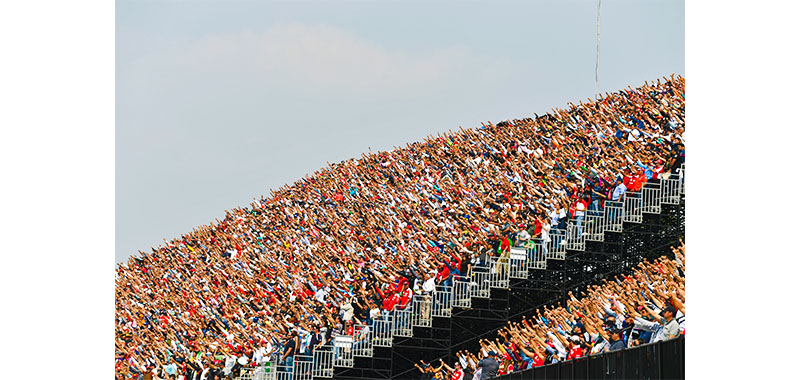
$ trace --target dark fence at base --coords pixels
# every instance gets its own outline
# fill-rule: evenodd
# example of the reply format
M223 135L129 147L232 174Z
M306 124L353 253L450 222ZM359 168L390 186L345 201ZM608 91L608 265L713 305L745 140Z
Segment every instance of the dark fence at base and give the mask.
M685 379L685 338L681 335L679 338L605 354L586 357L512 373L495 378L505 380L562 379Z

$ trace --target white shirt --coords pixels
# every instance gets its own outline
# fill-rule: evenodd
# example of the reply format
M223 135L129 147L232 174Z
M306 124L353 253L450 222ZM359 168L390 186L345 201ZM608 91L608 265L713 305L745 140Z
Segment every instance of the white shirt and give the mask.
M653 332L649 343L660 341L659 335L661 334L662 327L658 322L654 322L645 320L637 316L634 320L634 324L635 328L649 331Z
M374 319L380 316L380 309L378 308L374 308L370 310L370 318L373 319Z
M326 297L327 293L323 288L319 288L315 294L315 297L319 302L324 303L325 295Z
M341 309L343 313L343 319L344 321L348 321L352 320L354 314L354 310L352 305L349 303L345 303L347 304L342 304Z
M551 240L549 236L549 232L551 228L551 226L546 223L545 222L542 226L541 232L542 240L546 243L551 241Z
M230 356L226 358L225 363L225 368L224 366L223 371L226 375L230 374L230 373L236 362L237 358L234 356Z
M595 354L604 351L606 347L610 346L609 345L608 341L606 339L602 339L599 343L597 343L592 347L591 354ZM599 334L595 334L592 337L593 340L596 339Z
M568 352L567 350L560 341L552 332L548 332L547 334L550 339L553 343L557 352L557 356L563 360L563 359L567 357Z
M256 364L260 364L263 362L266 355L266 349L263 347L261 347L256 350L255 351L253 355L253 360Z
M576 214L575 212L576 217L580 216L584 216L584 210L586 209L584 203L582 202L578 202L576 206Z
M435 278L431 277L423 283L422 289L426 292L431 292L435 290Z

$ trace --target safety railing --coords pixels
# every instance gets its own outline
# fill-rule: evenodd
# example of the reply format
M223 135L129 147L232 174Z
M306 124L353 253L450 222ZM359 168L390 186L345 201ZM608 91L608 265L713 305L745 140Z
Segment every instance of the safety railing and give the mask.
M578 223L578 221L571 219L567 226L567 233L566 240L565 244L567 249L581 251L585 250L586 235L583 231L582 223Z
M545 242L546 251L545 254L547 259L556 259L563 260L565 257L567 247L565 243L566 235L566 230L562 229L552 228L548 234L548 239L550 240Z
M641 192L626 192L625 194L622 220L625 222L640 223L642 222L643 201Z
M342 335L333 338L334 356L334 367L353 367L354 360L353 343L353 337L351 336Z
M437 285L434 293L433 302L433 313L432 313L434 317L451 317L451 312L453 299L452 292L452 286Z
M471 301L470 278L463 276L453 276L453 306L463 308L471 308Z
M604 210L603 214L605 221L604 230L607 231L622 232L623 228L623 217L624 213L623 206L623 202L611 201L606 201L604 204Z
M642 213L661 214L661 188L660 183L656 182L647 182L644 186L642 190L642 196L643 202Z
M373 336L374 346L383 347L391 347L393 339L393 321L394 319L392 315L383 316L373 319L372 323L373 331Z
M685 164L681 164L681 168L677 170L679 175L680 181L680 192L681 194L685 194Z
M332 378L334 373L334 353L331 345L324 345L313 351L313 377L322 378Z
M393 314L393 330L392 334L395 336L410 337L413 335L412 317L410 308L407 308L403 310L396 309Z
M430 295L424 295L420 294L418 295L414 295L412 302L413 326L424 327L431 327L432 321L431 311L432 299Z
M361 357L373 357L373 332L369 325L363 324L357 324L354 326L353 345L353 355Z
M286 363L282 363L276 366L275 375L274 379L279 380L293 380L294 363L291 365L287 365Z
M662 178L660 182L661 182L661 202L667 204L671 204L676 205L680 203L681 189L681 179L679 173L670 173L667 178Z
M583 224L583 233L586 234L586 239L592 241L603 241L606 223L605 213L601 210L591 210L585 212ZM580 220L576 219L579 224Z
M546 245L543 243L542 239L533 239L533 244L526 249L527 262L528 262L527 269L546 269L547 264L546 259L547 259L545 249ZM527 277L527 271L526 274L526 279Z
M271 362L267 362L254 368L243 368L235 380L312 380L315 378L332 378L334 373L334 353L329 345L314 350L312 355L294 355L292 358L292 364L288 365L286 362L279 364Z
M276 380L277 378L276 366L273 366L271 362L267 362L255 368L243 368L240 373L236 380Z
M532 248L512 247L510 250L510 259L509 278L524 279L528 277L528 263L529 263L527 251Z
M490 267L489 286L496 288L507 288L509 284L509 257L508 252L500 256L487 258Z
M489 268L485 266L477 265L472 268L470 288L473 297L484 298L490 298L490 285L489 281L490 277Z
M309 355L295 355L293 361L293 370L289 379L294 380L313 380L313 356Z
M323 346L313 352L312 356L295 355L291 366L268 362L258 367L243 369L238 380L311 380L315 378L333 378L335 367L352 367L356 356L371 357L374 353L374 347L392 347L393 336L412 337L413 326L431 327L433 316L451 317L453 307L470 308L472 297L489 298L491 287L508 288L510 278L527 278L530 269L546 269L546 259L564 259L567 249L584 250L586 240L603 240L605 231L622 231L623 222L642 223L642 213L661 213L661 204L679 204L681 197L685 192L684 179L686 166L682 165L678 171L645 184L640 192L626 192L623 202L605 201L603 211L586 211L583 221L569 220L566 230L552 229L541 238L530 239L523 247L514 247L505 255L489 257L484 264L473 266L469 276L452 276L452 286L438 285L432 295L414 295L410 307L373 319L371 326L355 325L354 336L335 336L332 345Z

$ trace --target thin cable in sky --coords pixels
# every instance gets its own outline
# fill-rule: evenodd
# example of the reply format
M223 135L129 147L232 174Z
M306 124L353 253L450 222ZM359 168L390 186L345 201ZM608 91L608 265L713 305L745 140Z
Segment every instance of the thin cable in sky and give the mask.
M599 77L598 73L599 63L599 54L600 32L600 12L601 0L598 0L597 15L597 32L596 55L595 77L596 81L596 98L599 98L600 94L599 93Z

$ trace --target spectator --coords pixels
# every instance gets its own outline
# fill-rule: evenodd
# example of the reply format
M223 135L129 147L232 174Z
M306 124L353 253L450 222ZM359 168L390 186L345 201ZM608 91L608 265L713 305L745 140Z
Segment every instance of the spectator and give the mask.
M488 379L496 377L499 366L498 362L495 359L496 354L494 351L490 351L485 358L478 362L478 367L480 367L482 371L481 375L481 379Z
M291 331L288 336L286 343L283 344L284 348L283 354L281 357L281 364L284 368L285 372L292 372L294 355L298 345L297 338L297 334L295 331Z
M225 367L225 356L218 349L255 351L270 341L279 357L286 352L279 339L295 329L309 332L316 323L332 332L340 320L341 305L353 297L351 320L363 321L357 305L383 305L387 312L394 309L403 295L396 295L398 281L404 277L409 285L423 280L424 273L439 270L438 283L446 285L454 273L469 274L469 264L486 261L489 256L505 258L517 231L534 224L534 235L547 241L554 227L564 227L571 200L585 192L586 184L595 184L597 193L624 198L624 183L609 187L609 181L622 176L637 179L679 167L686 157L683 143L685 82L680 76L606 95L600 99L532 118L498 123L436 136L387 152L379 152L332 164L243 208L227 210L224 217L129 259L116 270L115 350L120 352L116 367L122 374L143 374L149 363L161 375L172 357L184 360L175 366L179 376L192 371L191 359L201 352L203 366ZM681 283L655 292L683 299ZM632 303L637 319L662 325L648 313ZM638 323L632 328L644 335L658 335ZM677 308L675 318L680 329L684 326L685 314ZM464 252L476 254L475 261L458 256ZM667 301L653 294L654 307Z
M341 312L343 321L347 322L351 322L353 318L354 314L354 309L353 307L350 299L349 298L346 302L341 305Z
M450 367L440 359L440 366L444 367L451 375L445 379L452 380L465 380L465 374L462 367L460 362L456 361L452 367Z
M675 311L672 306L668 306L662 310L660 314L661 318L660 317L661 322L664 326L661 332L661 340L666 340L674 338L679 335L680 329L678 324L675 318Z
M615 329L611 331L611 337L610 344L607 351L616 351L621 350L625 348L624 344L622 340L622 333L619 329Z
M415 363L414 365L421 373L422 374L420 378L422 380L429 380L433 379L434 374L434 370L430 365L420 361L420 364Z
M638 344L676 338L681 332L681 327L675 315L685 310L684 276L685 270L685 248L682 241L680 247L673 248L674 258L661 257L655 262L642 261L632 273L612 280L603 280L602 285L589 285L580 300L571 291L565 306L548 307L536 311L536 316L524 317L521 322L509 322L507 326L499 330L495 340L482 339L479 343L485 356L494 357L500 352L502 359L497 368L485 365L488 359L465 361L475 369L493 376L556 362L621 350ZM458 352L458 357L475 358L468 352Z
M578 236L582 235L582 223L585 217L585 212L587 208L588 198L584 199L580 199L576 202L575 209L575 214L576 224L578 231Z

